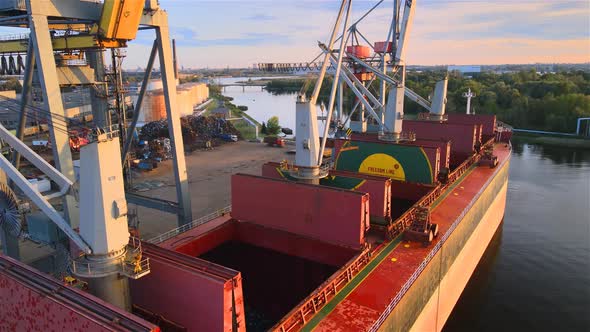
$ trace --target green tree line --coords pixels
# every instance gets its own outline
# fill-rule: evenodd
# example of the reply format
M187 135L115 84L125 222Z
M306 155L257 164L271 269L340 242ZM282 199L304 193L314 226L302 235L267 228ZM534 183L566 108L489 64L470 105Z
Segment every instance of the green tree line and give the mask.
M533 70L510 73L497 74L492 72L486 72L469 77L463 76L455 72L449 74L449 79L447 101L447 113L465 113L466 99L462 96L469 88L477 95L472 101L472 107L476 113L489 114L496 114L499 119L518 128L534 129L561 132L574 132L576 128L576 120L580 117L590 117L590 73L581 71L540 74ZM421 73L409 73L407 81L407 86L424 97L431 96L436 79L442 77L441 73L423 72ZM419 106L406 100L406 112L414 113L419 111Z
M590 117L590 72L576 71L540 74L533 70L525 70L502 74L486 72L467 77L455 72L449 73L447 113L465 113L466 99L462 96L469 88L477 95L472 101L473 110L477 113L488 114L496 114L500 120L519 128L564 132L574 132L576 127L576 119L580 117ZM445 72L423 71L423 72L407 72L406 85L420 95L427 98L432 94L435 83L444 76ZM269 82L265 88L272 93L294 93L299 91L306 80L300 79L277 79ZM333 77L326 77L320 93L320 101L328 101ZM411 100L405 99L405 113L415 114L426 111ZM354 95L346 88L344 95L346 109L350 109L354 102ZM373 82L370 88L374 92L378 91L378 82ZM308 96L313 90L314 84L309 84L307 91Z

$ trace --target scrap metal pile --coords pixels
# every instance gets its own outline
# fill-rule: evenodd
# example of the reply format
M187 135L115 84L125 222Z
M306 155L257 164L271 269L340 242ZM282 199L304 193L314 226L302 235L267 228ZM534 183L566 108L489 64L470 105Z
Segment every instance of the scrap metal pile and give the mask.
M211 116L187 116L181 118L181 124L183 139L186 151L191 152L197 149L209 149L224 143L242 139L241 133L228 121L224 119ZM145 170L150 170L156 167L158 162L172 158L172 151L167 122L165 119L148 123L143 126L139 134L139 143L136 148L135 154L136 158L133 163L137 168Z
M186 116L181 119L181 124L183 139L186 145L191 145L198 141L212 141L213 145L218 145L226 140L221 139L222 135L236 135L238 139L242 139L241 133L229 122L224 119L211 116ZM169 138L168 127L166 120L162 120L148 123L142 127L140 135L140 140L145 140L149 141L161 138Z

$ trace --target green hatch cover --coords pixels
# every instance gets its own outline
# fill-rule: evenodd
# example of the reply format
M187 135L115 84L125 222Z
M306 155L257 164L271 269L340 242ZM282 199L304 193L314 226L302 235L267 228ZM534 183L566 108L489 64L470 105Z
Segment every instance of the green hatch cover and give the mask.
M433 180L432 168L428 159L423 149L418 146L409 146L368 142L352 141L345 142L337 155L335 167L338 170L357 172L365 174L390 177L395 180L431 184Z

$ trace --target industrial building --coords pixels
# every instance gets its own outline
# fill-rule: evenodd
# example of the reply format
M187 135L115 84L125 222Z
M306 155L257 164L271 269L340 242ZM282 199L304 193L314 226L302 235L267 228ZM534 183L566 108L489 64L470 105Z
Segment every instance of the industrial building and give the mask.
M152 80L148 85L144 101L141 106L138 124L161 120L166 118L166 109L164 92L162 88L162 84L160 80ZM177 85L177 101L178 113L181 117L193 114L194 107L208 100L209 96L209 87L204 83L186 83ZM139 95L133 95L132 99L135 105Z
M448 71L457 71L461 73L462 74L474 74L479 73L483 70L482 69L480 65L449 65L448 67Z

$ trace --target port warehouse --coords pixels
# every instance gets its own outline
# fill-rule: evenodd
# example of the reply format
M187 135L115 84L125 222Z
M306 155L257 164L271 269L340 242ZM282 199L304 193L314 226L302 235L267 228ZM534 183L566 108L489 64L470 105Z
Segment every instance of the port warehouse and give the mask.
M152 80L149 84L145 98L140 111L139 123L145 123L159 121L166 118L165 98L161 80ZM194 107L204 102L209 99L209 87L204 83L184 83L177 86L177 96L178 112L179 116L187 116L193 114ZM138 95L134 94L131 99L136 103Z

